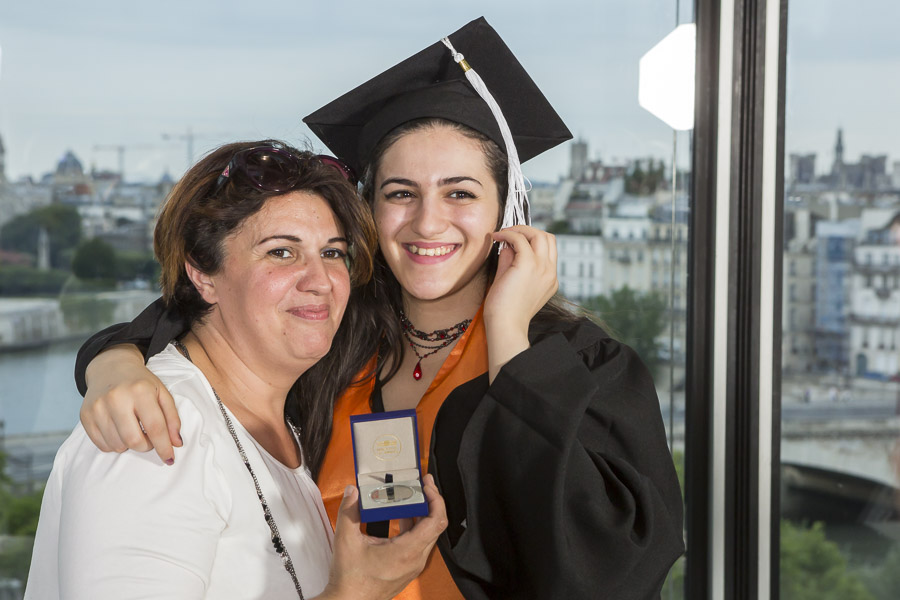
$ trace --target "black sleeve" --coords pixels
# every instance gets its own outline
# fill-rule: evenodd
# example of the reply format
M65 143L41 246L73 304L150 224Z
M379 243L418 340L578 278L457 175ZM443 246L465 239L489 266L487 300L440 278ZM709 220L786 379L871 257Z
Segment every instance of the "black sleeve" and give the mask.
M172 340L178 337L189 328L187 324L180 316L166 308L161 297L150 305L130 323L122 323L111 326L94 335L85 342L78 351L75 366L75 379L78 390L83 396L86 392L85 370L92 359L103 350L114 345L128 343L137 345L144 355L145 360L161 351Z
M651 375L631 348L597 334L588 346L575 345L560 332L535 343L504 366L475 407L463 431L456 460L466 504L462 534L441 547L455 580L467 598L608 598L617 600L658 598L666 574L683 550L682 499Z

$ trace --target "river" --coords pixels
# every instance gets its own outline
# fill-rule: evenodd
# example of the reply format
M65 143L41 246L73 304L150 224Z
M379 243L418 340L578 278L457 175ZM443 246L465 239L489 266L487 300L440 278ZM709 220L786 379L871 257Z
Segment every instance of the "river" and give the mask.
M36 349L0 353L0 417L5 425L4 433L8 435L15 434L53 432L71 430L77 422L81 399L74 382L73 373L76 353L83 340L52 344Z

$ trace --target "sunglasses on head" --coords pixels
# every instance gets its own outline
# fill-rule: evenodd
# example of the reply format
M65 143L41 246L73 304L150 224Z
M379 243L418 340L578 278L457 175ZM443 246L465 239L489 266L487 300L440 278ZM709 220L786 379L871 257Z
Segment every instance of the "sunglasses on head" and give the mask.
M275 146L266 145L241 150L234 155L217 180L215 193L218 193L227 182L239 178L261 191L280 192L290 191L296 183L305 163L310 160L316 160L339 171L346 180L355 185L358 181L351 168L337 158L325 155L317 155L306 158L301 158L282 148Z

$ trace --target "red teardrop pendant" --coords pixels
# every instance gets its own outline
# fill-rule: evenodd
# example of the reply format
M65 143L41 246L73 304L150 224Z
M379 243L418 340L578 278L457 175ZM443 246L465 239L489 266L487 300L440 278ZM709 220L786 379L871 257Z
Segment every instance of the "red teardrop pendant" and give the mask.
M420 380L422 376L421 363L421 361L418 361L413 372L413 376L416 381Z

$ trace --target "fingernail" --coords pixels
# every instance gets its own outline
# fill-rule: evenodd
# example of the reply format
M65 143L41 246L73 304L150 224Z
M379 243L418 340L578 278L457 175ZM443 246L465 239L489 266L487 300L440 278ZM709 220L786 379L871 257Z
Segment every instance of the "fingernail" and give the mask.
M165 461L165 463L166 465L171 466L174 464L174 458L170 458Z
M179 441L183 444L183 439L179 431L178 433L178 437Z
M344 497L348 497L352 494L353 486L349 485L345 487L344 493Z

